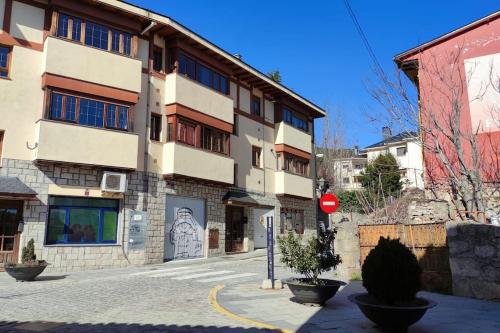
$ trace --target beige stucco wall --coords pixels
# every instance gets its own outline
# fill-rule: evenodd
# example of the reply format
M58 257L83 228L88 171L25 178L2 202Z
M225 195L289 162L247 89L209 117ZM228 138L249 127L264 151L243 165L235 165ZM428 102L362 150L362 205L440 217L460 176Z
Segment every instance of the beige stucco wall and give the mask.
M182 144L171 142L164 144L163 161L163 174L175 174L187 176L232 184L234 179L233 175L234 169L234 159L209 152Z
M202 85L194 81L177 74L173 73L166 76L165 87L165 104L178 103L205 114L232 124L233 122L233 103L232 99Z
M274 111L275 111L274 107L274 103L266 99L264 99L265 113L265 119L271 123L274 123Z
M311 153L312 149L311 136L303 131L299 130L288 124L284 122L279 122L281 123L276 124L276 129L275 144L285 144L298 149L302 150L306 152Z
M25 4L17 1L13 1L10 31L11 35L18 38L32 42L41 43L43 42L43 31L45 11L43 9Z
M274 140L274 129L259 123L246 117L239 116L239 136L231 135L231 154L238 166L238 186L254 191L263 192L274 192L274 172L276 168L276 159L274 151L270 151L274 148L273 138ZM262 148L261 161L263 168L256 168L252 166L252 146L256 146Z
M312 179L296 175L284 171L280 171L275 173L275 178L276 194L283 194L299 196L303 197L312 198L313 196L313 184Z
M137 169L137 160L138 138L136 134L69 124L47 120L41 120L36 123L35 130L37 134L38 147L35 151L35 159L84 164L97 165L133 169Z
M48 37L45 42L45 47L44 51L46 60L41 72L45 72L121 89L136 92L141 92L141 61L94 48L67 41L54 37Z
M230 96L233 101L233 107L236 108L237 108L237 87L236 83L235 83L231 81L230 84Z
M240 86L240 110L245 112L250 113L250 91L247 89Z
M0 79L0 129L5 130L4 142L2 152L2 157L5 158L29 160L33 160L33 151L27 148L27 145L32 146L36 143L34 127L36 121L42 117L43 107L43 91L41 88L41 74L40 69L42 65L42 52L35 51L31 49L14 46L12 53L12 61L9 75L11 80Z
M144 68L148 68L149 50L149 44L148 40L145 40L141 38L139 38L138 49L138 59L141 60L142 66Z

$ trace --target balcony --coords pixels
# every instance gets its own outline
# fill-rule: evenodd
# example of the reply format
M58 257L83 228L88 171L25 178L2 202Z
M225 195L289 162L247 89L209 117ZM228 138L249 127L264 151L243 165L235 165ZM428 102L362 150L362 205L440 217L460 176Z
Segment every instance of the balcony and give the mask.
M312 151L311 136L307 133L296 128L284 122L280 122L275 129L275 145L283 144L303 151L309 153Z
M81 126L65 123L46 120L39 120L36 124L36 132L38 145L35 151L35 160L41 160L93 165L130 169L136 169L138 156L138 135L125 132Z
M233 184L234 180L234 160L228 157L179 143L170 142L164 145L163 156L163 174L167 176L192 178L197 179L202 179L218 183Z
M216 91L206 87L199 83L176 73L173 73L166 76L165 87L165 105L178 104L201 113L212 118L215 118L231 125L233 124L233 100L229 97L222 94Z
M285 196L300 197L309 199L313 199L313 179L302 176L297 175L283 171L279 171L275 173L275 191L276 195L281 196L279 195Z
M92 83L99 85L115 88L137 93L141 91L141 86L142 64L140 60L135 59L66 40L51 36L45 40L44 51L44 59L42 73L48 73L60 76Z

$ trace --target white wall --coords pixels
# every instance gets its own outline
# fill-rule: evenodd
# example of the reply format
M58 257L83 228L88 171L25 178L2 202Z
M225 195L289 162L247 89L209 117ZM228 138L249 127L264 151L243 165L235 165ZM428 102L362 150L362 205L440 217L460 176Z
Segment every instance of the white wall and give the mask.
M10 32L12 36L32 42L41 43L43 42L43 32L45 11L43 9L25 4L20 2L14 1L12 7L12 11Z
M0 31L3 31L3 23L5 7L5 0L0 0Z

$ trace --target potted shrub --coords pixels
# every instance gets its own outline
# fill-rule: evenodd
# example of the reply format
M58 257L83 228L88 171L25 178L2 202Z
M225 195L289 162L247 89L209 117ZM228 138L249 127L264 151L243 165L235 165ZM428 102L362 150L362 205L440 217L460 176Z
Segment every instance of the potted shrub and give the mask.
M303 275L303 278L293 278L286 281L287 285L299 302L323 305L328 299L332 298L341 286L345 285L345 282L319 278L320 274L335 268L341 261L340 256L334 253L333 243L336 233L336 229L320 230L318 237L313 237L304 244L302 244L301 237L291 232L286 235L278 238L278 243L281 254L281 262L291 269L292 271Z
M363 285L368 293L351 294L349 298L352 302L356 303L365 316L386 330L394 332L406 332L408 327L416 322L425 314L426 310L435 306L436 302L415 296L421 288L420 279L422 271L414 254L396 239L385 238L381 237L377 245L367 256L362 267L362 275Z
M35 277L42 273L45 268L47 267L48 263L43 260L36 260L36 255L34 249L34 241L32 238L22 250L22 264L8 263L3 267L7 273L18 281L33 281Z

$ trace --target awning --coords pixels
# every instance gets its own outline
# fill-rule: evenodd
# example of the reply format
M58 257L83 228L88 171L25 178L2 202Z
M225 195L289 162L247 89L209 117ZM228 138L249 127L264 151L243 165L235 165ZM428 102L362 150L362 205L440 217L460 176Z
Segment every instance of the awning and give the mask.
M222 200L224 204L230 205L243 206L247 206L251 207L254 206L258 206L258 202L252 198L251 198L247 192L241 191L229 191L224 195Z
M27 199L27 200L36 198L37 192L36 192L26 185L20 180L16 177L10 177L0 176L0 198L6 198L13 199L11 198L20 199Z

